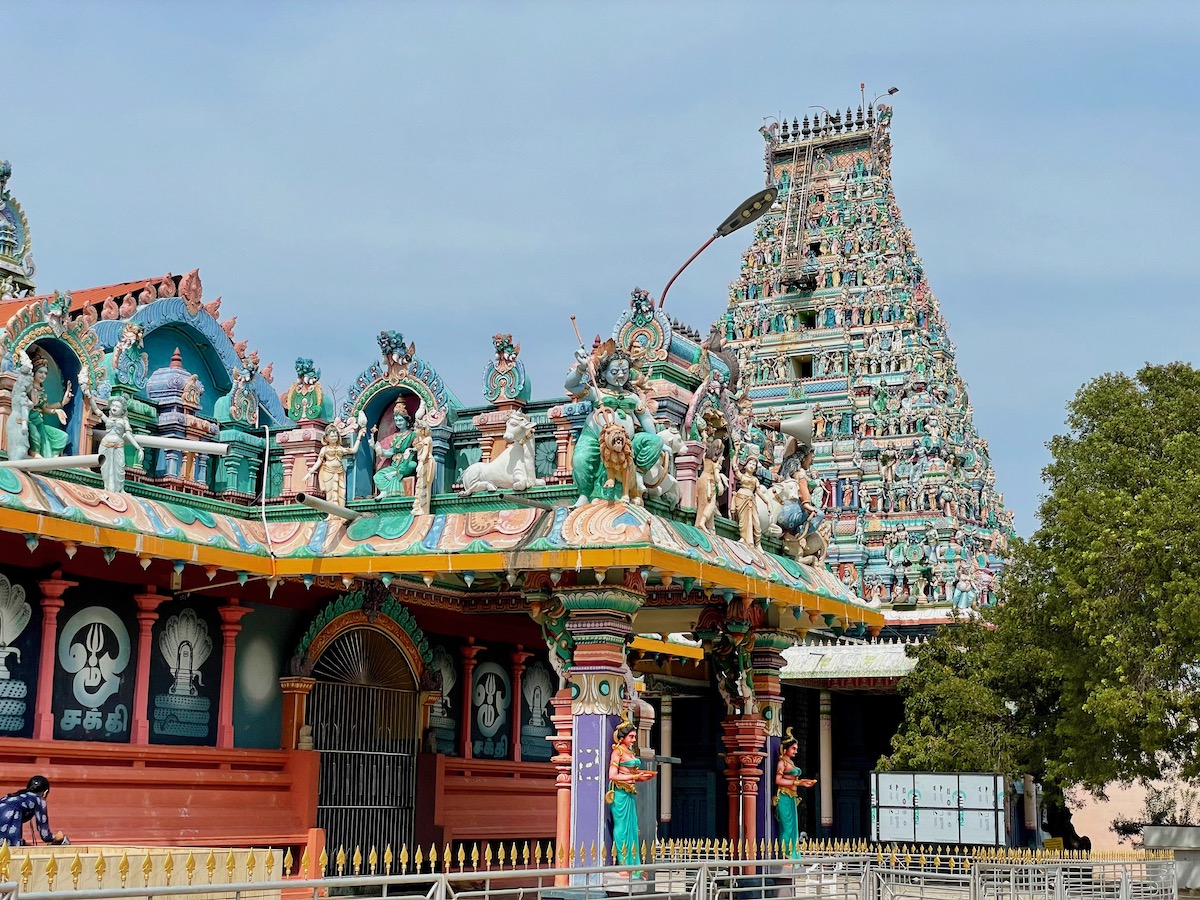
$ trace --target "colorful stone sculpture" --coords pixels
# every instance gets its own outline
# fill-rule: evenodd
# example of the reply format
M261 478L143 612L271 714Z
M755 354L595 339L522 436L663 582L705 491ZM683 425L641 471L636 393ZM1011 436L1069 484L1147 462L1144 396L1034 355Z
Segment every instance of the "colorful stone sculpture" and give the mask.
M471 464L464 472L462 478L463 485L462 496L468 496L479 491L497 491L502 490L523 491L530 487L545 485L545 480L536 476L535 444L534 440L535 426L526 414L518 411L510 414L506 422L503 438L507 446L495 459Z
M633 388L631 356L608 339L591 354L581 347L576 353L576 363L565 383L565 389L576 400L590 400L592 408L575 446L572 462L572 473L578 496L577 505L596 499L635 499L637 494L637 474L647 472L661 457L663 443L643 397Z
M345 457L357 454L365 429L365 424L359 423L355 431L355 440L349 448L345 447L342 442L342 435L335 423L330 423L324 430L323 444L312 467L308 472L308 478L316 478L317 487L325 494L325 499L331 503L342 505L346 499L346 470Z
M51 458L61 455L68 442L68 437L65 430L68 418L64 408L70 401L73 395L71 382L66 382L58 399L53 398L47 384L51 365L50 358L42 353L33 358L32 404L28 416L29 455L34 457Z
M614 730L612 751L608 768L609 790L606 795L613 821L612 838L613 863L622 866L638 866L642 863L640 847L642 839L639 832L636 803L637 783L652 779L657 773L642 771L640 757L634 750L637 735L636 728L631 722L624 721ZM640 877L641 873L635 870L631 874L635 877Z

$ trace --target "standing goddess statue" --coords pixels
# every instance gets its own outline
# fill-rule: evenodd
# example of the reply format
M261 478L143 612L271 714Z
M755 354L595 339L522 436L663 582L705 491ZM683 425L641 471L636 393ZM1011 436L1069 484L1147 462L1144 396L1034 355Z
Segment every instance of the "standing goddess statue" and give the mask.
M776 768L775 781L777 788L774 804L779 823L779 839L782 855L787 858L795 859L800 857L799 846L800 842L799 811L801 802L797 793L797 787L808 788L817 784L816 779L800 779L801 771L795 762L799 744L789 727L780 746L780 757Z
M732 513L739 526L741 539L744 544L761 548L761 522L759 517L757 501L760 497L764 503L769 503L769 498L758 477L758 456L750 455L735 472L737 488L732 501Z
M19 356L17 371L11 394L11 409L6 428L6 447L9 460L22 460L28 458L30 449L30 435L29 418L34 406L34 396L33 389L34 379L33 366L26 353L22 352Z
M144 450L138 442L127 416L127 400L120 396L113 396L109 402L107 414L99 408L85 382L84 393L93 415L104 424L106 431L100 442L101 465L100 469L104 489L111 493L124 492L126 469L125 447L127 443L137 451L138 465L144 460Z
M656 773L642 771L640 758L633 748L636 741L636 730L634 725L627 720L620 723L612 735L614 740L608 771L610 789L606 795L613 819L613 838L612 857L615 864L626 866L637 866L641 864L640 839L636 805L636 783L653 779ZM641 876L639 872L634 872L635 877Z
M324 492L326 501L340 505L344 505L346 498L346 468L344 457L357 454L365 429L364 425L359 425L354 443L348 448L343 446L340 432L335 424L331 423L325 428L322 446L312 467L306 475L310 479L316 476L318 488Z

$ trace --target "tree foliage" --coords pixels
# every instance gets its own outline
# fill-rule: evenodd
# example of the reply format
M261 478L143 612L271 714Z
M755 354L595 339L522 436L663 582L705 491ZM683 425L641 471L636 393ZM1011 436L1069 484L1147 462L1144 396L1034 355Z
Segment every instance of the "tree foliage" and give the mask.
M986 613L987 625L959 629L960 637L942 635L920 648L917 668L907 679L905 722L887 764L915 768L918 761L971 761L951 768L965 770L994 754L1002 771L1029 771L1062 789L1077 784L1099 791L1107 782L1199 773L1200 679L1200 370L1177 363L1143 368L1135 376L1105 375L1084 386L1068 406L1068 432L1049 441L1052 460L1042 473L1048 489L1040 508L1041 525L1029 541L1017 541L1002 579L1001 606ZM953 665L947 663L947 646L957 643L964 649ZM970 752L962 744L983 745Z

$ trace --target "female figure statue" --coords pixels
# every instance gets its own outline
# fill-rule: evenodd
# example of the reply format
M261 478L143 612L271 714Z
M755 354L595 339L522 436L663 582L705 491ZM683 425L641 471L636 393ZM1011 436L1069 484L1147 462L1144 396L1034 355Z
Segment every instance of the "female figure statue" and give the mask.
M28 458L30 449L30 438L29 417L34 405L34 373L32 363L23 351L19 356L18 368L12 391L12 407L6 429L8 459L16 461Z
M613 821L613 840L612 857L615 864L636 866L641 864L640 843L636 804L636 783L653 779L656 773L641 771L640 757L633 749L636 739L636 730L634 725L627 720L620 723L612 735L614 740L608 771L610 789L606 795ZM635 877L640 877L641 872L634 872Z
M661 459L663 443L643 398L638 394L631 379L631 357L610 339L603 344L594 356L593 383L584 385L584 376L589 370L589 356L583 346L575 353L576 363L565 383L565 389L575 400L590 399L593 407L576 443L572 461L573 480L579 495L576 506L598 498L614 500L635 491L636 485L623 485L623 478L613 478L610 472L618 458L631 456L636 474L644 474Z
M45 385L49 374L49 360L40 356L33 364L32 408L28 417L29 448L31 456L50 458L60 456L68 441L65 429L67 417L64 407L70 400L73 394L72 386L67 382L61 401L50 401ZM62 427L51 424L50 415L56 418Z
M800 858L799 816L800 800L796 792L797 787L808 788L817 784L816 779L800 779L801 769L795 765L798 743L789 727L780 746L780 757L776 768L775 781L777 788L774 804L780 825L779 840L783 856L792 859Z
M761 498L765 504L770 505L769 496L757 477L758 461L757 455L751 455L742 464L740 470L734 471L738 486L732 501L732 510L733 516L739 524L741 541L749 546L761 548L761 524L758 513L757 498Z
M342 445L341 436L336 425L331 423L325 427L323 443L314 464L306 475L310 479L316 476L318 488L324 492L326 501L341 505L345 503L346 495L346 467L344 459L347 455L352 456L358 451L365 429L364 425L359 425L354 443L348 449Z
M100 409L85 384L85 397L94 416L103 422L106 432L100 443L101 473L104 489L111 493L123 492L125 481L126 468L125 447L127 443L137 450L137 459L139 466L144 458L144 450L137 441L127 415L127 402L124 397L115 396L110 400L107 415Z
M436 466L433 450L433 442L430 428L427 422L422 421L418 424L415 441L413 445L416 454L414 502L412 511L414 515L428 515Z
M384 447L376 438L378 427L372 427L370 445L378 460L388 460L373 476L377 499L381 499L391 495L401 495L403 479L417 472L416 452L413 446L415 438L403 399L398 399L392 411L396 430L393 441L389 447Z

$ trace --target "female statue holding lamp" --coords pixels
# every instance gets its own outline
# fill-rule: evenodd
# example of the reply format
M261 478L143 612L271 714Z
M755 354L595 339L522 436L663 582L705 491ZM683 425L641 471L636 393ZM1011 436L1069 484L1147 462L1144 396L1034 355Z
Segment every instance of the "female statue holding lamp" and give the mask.
M613 823L613 835L612 856L614 864L625 866L638 866L642 863L636 805L637 782L651 780L657 773L641 771L641 759L634 749L636 738L636 728L630 721L622 721L613 733L614 740L608 771L610 788L605 798L610 806ZM634 872L636 878L642 873Z

